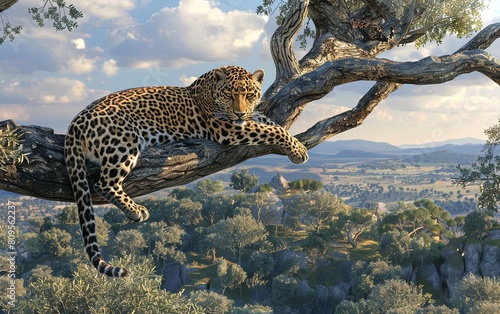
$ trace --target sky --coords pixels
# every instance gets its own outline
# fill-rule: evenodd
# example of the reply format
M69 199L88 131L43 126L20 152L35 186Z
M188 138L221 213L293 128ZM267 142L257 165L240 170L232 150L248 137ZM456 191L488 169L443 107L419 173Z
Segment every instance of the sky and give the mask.
M70 122L75 115L93 101L111 92L137 86L154 85L186 86L203 73L222 65L239 65L251 71L261 68L266 72L264 90L273 82L275 69L269 50L269 40L276 27L275 18L256 15L254 10L260 1L228 0L213 1L203 0L158 1L144 0L99 0L74 2L84 15L78 22L79 26L71 32L57 31L53 27L38 28L30 18L27 8L41 5L41 0L25 0L17 3L2 14L14 25L23 24L23 33L12 43L8 42L0 46L0 120L11 119L22 125L40 125L54 129L56 133L65 133ZM380 104L361 126L336 136L330 140L360 139L390 143L395 145L431 143L466 137L485 139L484 129L497 123L500 116L500 87L481 74L471 73L444 84L423 86L405 85ZM371 82L356 82L336 87L329 95L308 105L290 131L295 134L304 131L318 121L352 108L371 86ZM393 49L381 56L396 61L414 61L428 56L451 54L469 40L447 37L441 45L430 44L420 49L407 45ZM500 20L500 1L495 0L482 16L484 26ZM500 58L500 39L486 51ZM297 48L298 56L306 52Z

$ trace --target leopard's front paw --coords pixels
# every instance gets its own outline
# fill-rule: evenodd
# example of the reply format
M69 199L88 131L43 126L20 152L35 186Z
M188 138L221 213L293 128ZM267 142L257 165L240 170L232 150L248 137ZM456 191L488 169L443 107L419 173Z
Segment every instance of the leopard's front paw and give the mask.
M288 154L289 159L294 163L297 164L301 164L307 162L309 158L307 151L307 149L302 143L298 142L294 145L292 149Z
M136 222L140 222L148 219L150 214L147 208L143 206L136 204L135 203L132 207L133 210L127 209L129 210L124 211L127 217L132 220Z

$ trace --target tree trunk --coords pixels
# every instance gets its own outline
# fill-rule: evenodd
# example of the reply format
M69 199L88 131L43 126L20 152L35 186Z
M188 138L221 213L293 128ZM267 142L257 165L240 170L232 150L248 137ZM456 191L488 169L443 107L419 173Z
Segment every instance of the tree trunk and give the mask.
M349 243L352 247L353 249L357 249L357 245L356 240L350 235L352 234L348 232L348 236L347 238Z
M476 35L463 47L451 55L428 57L415 62L397 62L375 57L382 52L422 36L418 31L408 35L408 26L419 16L421 8L408 8L400 18L396 19L382 0L364 0L366 6L353 12L349 10L343 1L329 0L294 0L282 24L275 32L271 40L271 50L277 74L274 82L264 94L258 109L279 124L288 129L297 119L307 104L328 94L336 86L354 81L365 80L374 81L373 85L352 109L318 122L296 137L309 149L336 135L361 125L377 105L403 84L438 84L451 80L460 75L478 71L500 85L500 61L484 50L500 35L500 23L489 25ZM223 146L207 140L188 140L146 149L142 154L136 167L124 182L124 190L132 197L144 195L166 188L185 184L236 165L248 159L270 154L284 154L278 146ZM24 133L23 153L28 154L29 161L0 170L0 189L51 200L74 202L63 157L64 134L54 134L52 129L36 126L18 126ZM315 25L316 34L312 47L300 61L292 48L296 35L309 17ZM356 19L368 19L381 25L379 30L387 35L392 30L394 34L389 40L370 39L351 23ZM92 186L98 178L100 167L90 164L88 170L89 182ZM12 120L0 122L0 129L17 126ZM93 198L95 205L107 202L94 192Z

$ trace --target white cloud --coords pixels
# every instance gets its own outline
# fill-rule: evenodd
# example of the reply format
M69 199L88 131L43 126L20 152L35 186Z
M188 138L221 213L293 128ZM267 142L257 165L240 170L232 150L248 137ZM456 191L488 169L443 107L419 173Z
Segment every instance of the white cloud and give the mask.
M134 9L135 5L134 0L116 0L112 1L106 0L96 0L92 1L82 1L78 3L78 8L84 13L84 17L89 16L92 18L96 18L101 21L112 20L116 23L123 24L127 21L131 21L128 12Z
M262 34L266 18L261 17L250 11L246 12L236 10L225 12L218 8L214 2L203 0L181 0L178 7L167 7L152 15L149 21L123 29L110 35L113 42L121 41L113 50L115 57L119 64L124 64L135 67L145 63L154 63L159 66L179 66L179 62L183 65L202 61L229 60L234 60L242 56L250 55Z
M379 120L384 121L391 121L395 118L394 117L391 111L387 107L383 106L379 107L376 107L373 112L374 117Z
M17 40L13 43L7 42L1 46L2 53L0 53L0 67L1 71L0 75L5 74L32 73L38 71L45 71L50 72L59 70L59 61L49 49L41 42L34 40Z
M483 23L483 27L484 26L490 23L494 23L499 21L500 19L500 2L498 1L489 1L488 5L488 9L483 11L481 14L484 25Z
M30 119L30 115L28 110L27 110L26 106L17 104L2 104L2 109L0 112L0 121L4 120L11 119L15 121L26 121Z
M89 73L93 71L96 60L94 59L89 59L84 56L80 56L80 57L71 59L66 62L65 63L65 67L69 72L78 74Z
M78 74L91 72L93 70L96 54L92 49L88 49L84 38L91 37L86 33L82 33L77 30L70 32L57 32L51 27L47 26L43 28L39 28L27 22L23 26L23 30L22 35L16 38L14 42L2 45L2 53L0 53L0 67L2 74L31 74L40 71L49 72L70 71ZM90 59L85 56L90 54Z
M198 78L194 76L188 76L190 77L183 75L178 79L186 86L188 86L192 83Z
M500 102L500 90L497 84L480 74L475 73L473 74L463 75L452 81L441 84L423 86L405 85L387 99L387 103L391 108L404 112L423 111L429 113L441 113L449 115L471 112L498 112L498 105Z
M75 44L76 49L84 49L86 48L85 41L83 38L78 38L74 40L73 39L72 43Z
M117 66L117 62L113 59L109 59L103 63L102 68L103 72L108 76L113 76L117 74L119 69Z
M62 77L46 77L48 78L43 78L23 80L14 80L0 86L0 104L5 103L30 103L34 104L53 103L69 103L83 100L87 94L86 88L84 83L78 80L75 80Z
M270 38L266 36L262 39L261 48L259 55L263 60L272 60L272 57L270 49Z
M338 106L315 102L308 105L302 112L297 120L292 126L290 130L292 134L300 133L305 131L311 127L316 123L322 120L339 114L351 109L351 108L344 106Z

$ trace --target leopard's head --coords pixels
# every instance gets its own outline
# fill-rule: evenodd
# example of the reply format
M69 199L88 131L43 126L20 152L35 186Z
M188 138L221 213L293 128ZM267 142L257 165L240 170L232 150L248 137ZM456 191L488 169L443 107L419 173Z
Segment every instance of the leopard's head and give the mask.
M213 117L230 121L236 125L243 126L247 120L251 119L253 111L259 102L262 94L261 90L264 74L264 70L256 70L253 74L240 67L234 66L216 68L213 73L216 79L216 84L213 96L214 98L214 108Z

